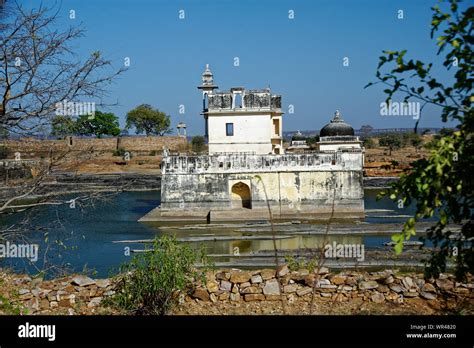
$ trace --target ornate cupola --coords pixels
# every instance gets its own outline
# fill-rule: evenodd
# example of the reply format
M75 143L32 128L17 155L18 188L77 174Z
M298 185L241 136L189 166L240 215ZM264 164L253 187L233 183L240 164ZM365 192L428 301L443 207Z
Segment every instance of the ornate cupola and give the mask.
M209 64L206 64L205 70L202 75L202 84L196 88L202 90L203 96L203 111L207 111L207 104L208 94L212 94L213 90L219 88L217 87L219 86L215 85L214 86L213 75L209 67Z
M213 75L209 67L209 64L206 64L205 70L202 74L202 84L197 88L203 90L203 92L209 92L213 90L218 88L218 86L214 85L213 76Z
M211 71L210 72L209 64L206 64L205 70L202 75L202 79L203 85L212 85L213 83L213 75Z

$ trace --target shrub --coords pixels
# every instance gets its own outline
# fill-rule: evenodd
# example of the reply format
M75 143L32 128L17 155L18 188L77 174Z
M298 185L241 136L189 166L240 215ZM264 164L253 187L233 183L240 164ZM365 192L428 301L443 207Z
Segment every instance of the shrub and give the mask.
M110 300L114 306L135 314L142 314L163 315L169 312L178 302L178 293L185 290L192 290L197 281L204 282L205 276L204 269L199 270L194 267L195 263L200 262L207 265L203 252L195 251L188 245L177 241L175 237L164 236L155 239L152 248L133 257L131 261L121 267L122 278L118 284L117 292Z
M192 144L192 150L195 152L202 152L204 148L205 142L205 140L203 136L196 136L194 137L193 137L191 142Z
M291 140L294 141L301 141L306 140L306 137L302 135L296 135L296 134L292 136Z
M6 159L8 155L9 151L8 150L5 146L1 146L0 144L0 159Z
M369 149L374 148L376 144L375 143L374 139L371 137L367 137L363 139L363 145L364 147Z
M27 311L23 308L22 303L18 301L19 295L17 291L10 289L8 289L8 285L6 284L5 280L0 278L0 287L3 291L3 294L0 294L0 315L14 315L27 314Z
M113 156L118 156L123 157L127 151L126 150L122 148L119 148L113 152Z
M306 259L299 261L294 257L292 255L288 255L286 256L285 257L285 261L290 271L298 271L304 269L309 270L307 271L312 272L317 268L318 264L318 259L317 255L313 256L312 258Z
M306 141L308 145L315 145L318 141L319 143L320 138L319 135L317 135L310 137L306 138Z

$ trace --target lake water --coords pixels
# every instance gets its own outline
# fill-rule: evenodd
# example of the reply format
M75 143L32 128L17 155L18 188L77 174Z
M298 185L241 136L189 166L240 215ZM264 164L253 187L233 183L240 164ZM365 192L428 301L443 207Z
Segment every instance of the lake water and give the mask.
M34 274L46 267L55 266L62 268L67 267L70 271L79 272L86 270L94 270L97 277L104 277L116 272L120 264L129 260L130 256L125 255L125 248L136 250L144 250L144 245L140 243L114 243L114 241L149 239L162 234L173 234L197 248L204 246L207 253L213 255L216 264L242 265L255 258L242 258L242 255L264 255L272 250L271 231L268 226L253 223L219 224L206 225L202 224L191 225L187 224L162 225L150 223L140 223L136 221L160 203L160 192L148 191L146 192L127 192L116 195L108 202L99 202L93 207L71 209L69 206L42 206L28 212L29 222L26 226L28 242L39 244L39 260L33 263L22 259L0 259L0 266L13 267L16 271ZM389 234L380 235L377 231L404 221L413 208L399 209L393 202L387 199L376 201L377 190L366 190L365 197L366 218L362 221L335 223L333 234L328 242L364 244L366 248L381 248L390 238ZM302 221L297 223L276 224L277 234L283 238L278 241L278 248L289 252L314 247L323 243L324 236L313 231L326 229L322 223L307 224ZM7 226L22 219L25 214L16 214L1 218L0 225ZM258 264L267 259L255 257ZM49 275L54 275L54 269L50 269ZM351 234L352 229L360 232ZM233 257L236 251L241 255Z

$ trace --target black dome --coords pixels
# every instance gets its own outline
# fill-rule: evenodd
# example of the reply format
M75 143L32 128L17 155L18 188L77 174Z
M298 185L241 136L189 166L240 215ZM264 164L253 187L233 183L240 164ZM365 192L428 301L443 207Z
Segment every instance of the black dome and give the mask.
M354 129L341 118L339 111L336 111L334 118L330 122L330 123L323 127L320 132L320 137L329 136L354 136Z

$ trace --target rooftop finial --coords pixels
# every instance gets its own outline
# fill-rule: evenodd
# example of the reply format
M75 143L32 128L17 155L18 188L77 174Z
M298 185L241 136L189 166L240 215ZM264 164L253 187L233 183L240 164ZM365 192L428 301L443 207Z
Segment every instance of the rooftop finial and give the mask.
M212 85L213 83L213 75L209 68L209 64L206 64L205 66L205 70L202 75L202 80L204 85Z
M202 89L204 94L205 93L212 92L213 90L218 88L215 84L214 86L213 74L210 69L210 64L206 63L204 72L202 74L202 84L196 88L201 89Z

